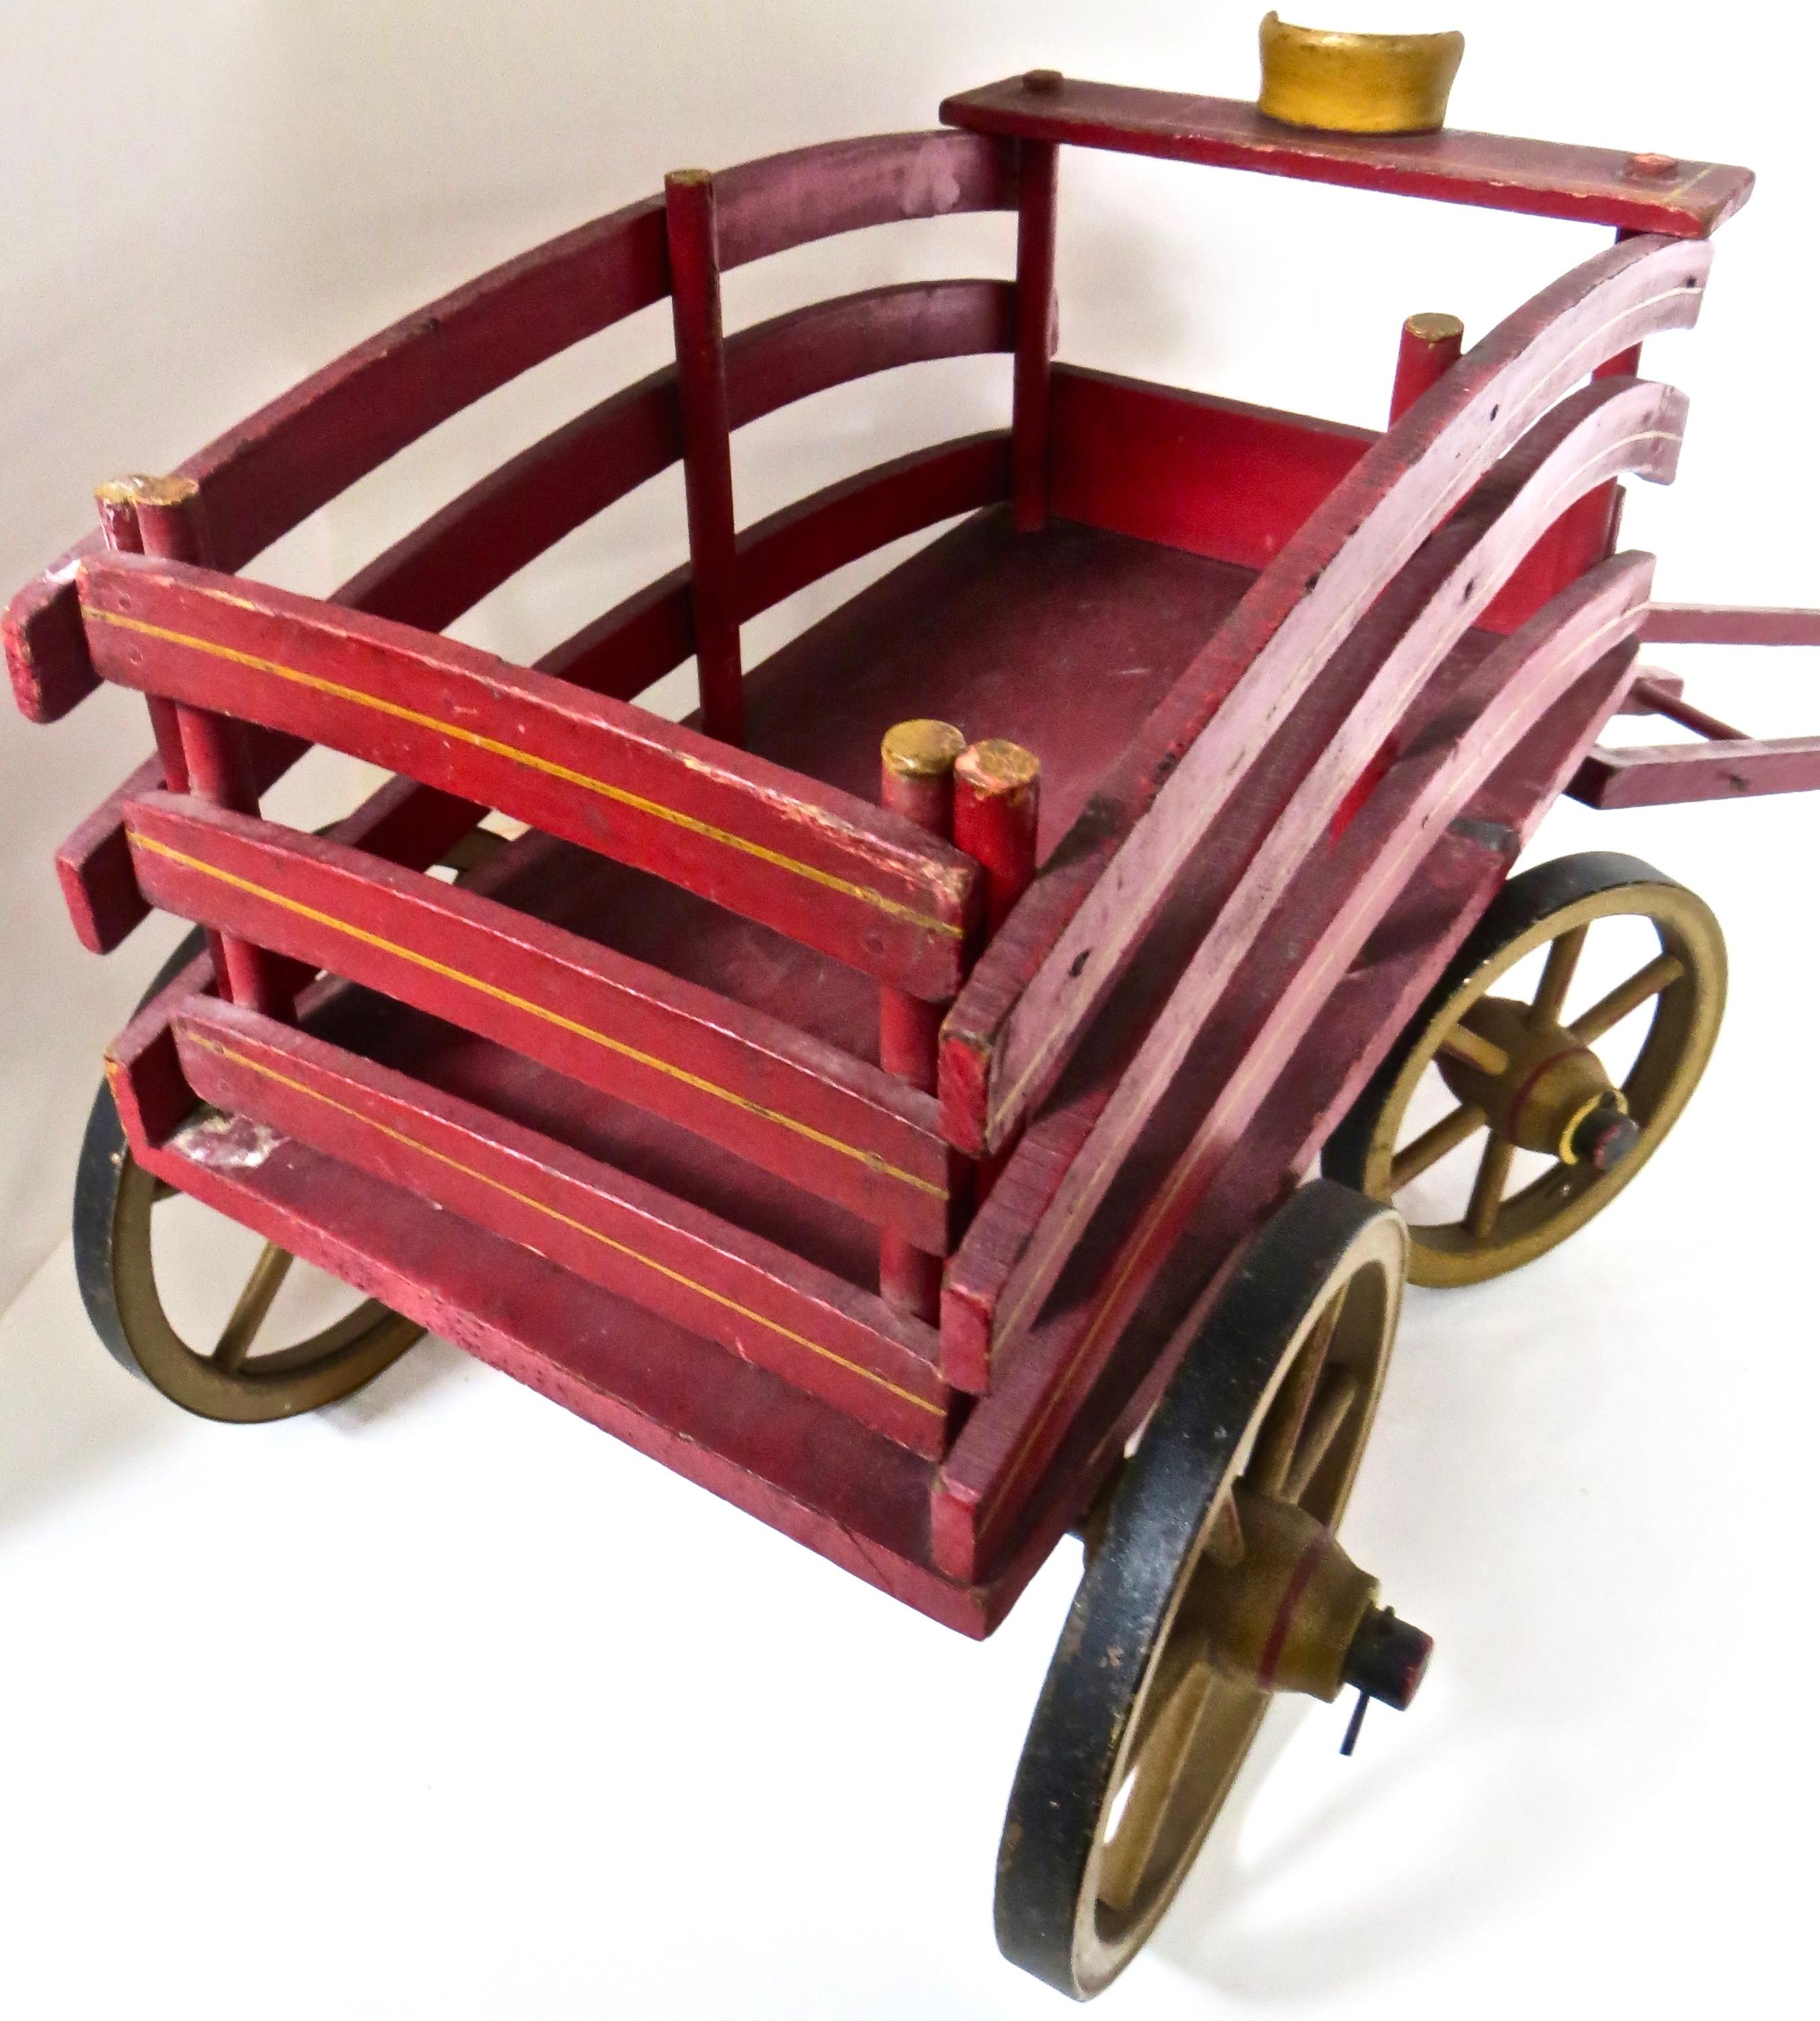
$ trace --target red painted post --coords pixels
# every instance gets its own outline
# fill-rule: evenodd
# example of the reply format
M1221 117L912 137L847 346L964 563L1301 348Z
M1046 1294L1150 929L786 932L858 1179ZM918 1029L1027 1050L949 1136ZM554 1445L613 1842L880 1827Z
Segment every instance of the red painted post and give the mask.
M1428 312L1410 316L1403 325L1389 417L1392 424L1440 380L1461 354L1464 327L1460 319L1449 314Z
M945 841L951 836L954 812L954 770L966 743L962 733L953 726L934 719L915 719L895 725L882 740L881 803ZM938 1036L945 1005L929 1003L885 984L880 989L879 1065L922 1091L933 1093L936 1088ZM918 1249L892 1230L880 1234L880 1294L892 1306L932 1323L938 1322L943 1258Z
M744 714L728 402L725 376L713 180L708 171L685 169L665 177L665 202L691 566L691 599L703 726L709 734L737 745L744 741Z
M138 555L145 552L139 519L140 504L146 494L160 480L135 476L104 482L96 489L96 497L104 537L111 550ZM188 773L182 748L177 707L167 697L147 694L146 701L167 789L180 792L188 790Z
M956 846L979 862L985 874L985 925L987 940L996 935L1036 876L1041 764L1034 754L1011 741L994 739L974 744L961 754L954 769L953 839ZM975 1182L975 1206L983 1203L1019 1142L1019 1132L978 1166Z
M209 804L256 817L259 811L258 792L243 723L207 710L177 704L172 706L187 791ZM151 557L205 565L209 559L207 534L197 504L198 486L192 479L170 477L130 479L133 514L141 552ZM219 985L226 998L273 1017L288 1017L293 1005L271 954L236 937L210 934Z
M1055 317L1055 271L1058 147L1054 142L1027 140L1018 142L1018 227L1016 284L1017 336L1013 398L1013 520L1020 530L1039 530L1047 520L1050 396ZM1025 82L1033 91L1054 90L1062 82L1057 72L1031 72Z
M1034 754L1012 742L993 738L974 744L960 754L953 767L953 840L956 846L980 863L985 872L985 928L988 938L996 934L1035 876L1041 769Z

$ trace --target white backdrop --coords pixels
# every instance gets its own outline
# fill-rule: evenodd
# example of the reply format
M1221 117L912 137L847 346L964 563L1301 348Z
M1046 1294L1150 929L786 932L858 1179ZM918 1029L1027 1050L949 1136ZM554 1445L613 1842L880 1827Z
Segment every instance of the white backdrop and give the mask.
M173 931L152 925L107 963L75 947L48 865L56 841L147 748L137 709L105 694L53 730L0 726L6 1047L0 1065L0 1304L30 1280L0 1338L0 2009L24 2014L536 2016L1057 2012L992 1957L986 1910L998 1808L1072 1575L1064 1553L984 1651L941 1634L446 1349L422 1349L367 1396L311 1422L237 1435L182 1422L107 1364L86 1335L57 1244L98 1054ZM1414 1305L1356 1531L1444 1649L1419 1713L1369 1723L1363 1759L1341 1769L1320 1714L1287 1717L1267 1752L1283 1757L1108 2012L1310 2013L1692 2012L1716 2001L1784 2012L1803 1869L1782 1826L1813 1782L1800 1701L1814 1651L1784 1617L1804 1587L1811 1362L1812 805L1552 818L1540 854L1602 843L1649 855L1712 899L1733 941L1734 1006L1709 1084L1669 1151L1605 1222L1509 1284ZM1256 5L676 0L664 9L355 0L94 0L81 9L0 0L4 271L0 275L0 584L10 589L85 528L97 479L169 465L351 342L502 257L654 188L661 170L930 120L943 93L1040 63L1118 80L1250 92ZM1814 562L1811 99L1820 31L1791 14L1774 56L1702 8L1464 2L1447 10L1321 8L1317 19L1466 28L1456 123L1752 163L1760 192L1723 234L1703 322L1649 355L1694 401L1678 485L1633 487L1626 537L1659 552L1664 596L1820 602ZM1067 357L1368 424L1381 420L1399 320L1418 308L1455 310L1472 337L1602 234L1272 182L1076 155L1064 166L1062 350ZM275 581L325 590L424 509L661 352L661 317L648 312L453 422L255 566ZM743 517L1003 410L1003 361L948 364L824 396L746 432L736 468ZM676 556L679 491L661 482L482 606L463 635L527 657ZM734 276L733 321L869 279L1005 268L1002 219L868 233ZM1819 654L1663 654L1714 709L1768 735L1820 728ZM347 769L312 760L278 810L318 819L348 804ZM768 619L759 649L821 607L822 592Z

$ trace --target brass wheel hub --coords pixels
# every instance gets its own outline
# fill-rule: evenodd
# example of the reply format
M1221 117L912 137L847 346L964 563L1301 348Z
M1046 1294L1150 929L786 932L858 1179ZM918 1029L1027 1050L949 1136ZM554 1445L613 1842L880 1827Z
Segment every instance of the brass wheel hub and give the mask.
M1541 865L1510 881L1423 1010L1323 1151L1323 1170L1374 1199L1397 1204L1410 1225L1410 1280L1433 1287L1484 1282L1543 1254L1600 1212L1658 1149L1697 1086L1716 1040L1727 992L1724 940L1709 909L1694 894L1633 858L1594 852Z
M1512 1000L1489 996L1471 1007L1443 1047L1436 1065L1458 1101L1483 1109L1492 1128L1519 1148L1556 1157L1571 1166L1603 1145L1608 1170L1625 1148L1634 1149L1636 1133L1589 1131L1586 1127L1607 1111L1614 1119L1628 1116L1628 1098L1609 1078L1596 1051L1556 1019Z

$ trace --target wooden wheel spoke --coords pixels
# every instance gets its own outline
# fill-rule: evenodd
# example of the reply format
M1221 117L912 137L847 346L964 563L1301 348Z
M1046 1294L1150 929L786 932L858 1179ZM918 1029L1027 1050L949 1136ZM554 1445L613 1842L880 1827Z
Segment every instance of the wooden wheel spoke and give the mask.
M1279 1495L1290 1469L1344 1301L1344 1292L1334 1298L1317 1321L1283 1382L1258 1434L1244 1478L1247 1488L1264 1495Z
M1329 1368L1323 1373L1304 1432L1283 1484L1284 1498L1299 1504L1360 1398L1360 1385L1356 1375L1349 1369Z
M1589 927L1583 923L1559 935L1550 945L1541 981L1527 1020L1532 1026L1559 1022L1589 930Z
M1493 1133L1480 1163L1467 1211L1466 1225L1469 1233L1479 1241L1489 1240L1494 1232L1515 1153L1515 1144Z
M1100 1899L1116 1911L1128 1910L1135 1900L1177 1795L1207 1699L1217 1681L1213 1668L1196 1645L1190 1659L1174 1662L1169 1673L1159 1677L1149 1695L1155 1713L1148 1706L1131 1756L1132 1770L1122 1811L1105 1846L1098 1880Z
M1455 1110L1422 1134L1392 1158L1389 1187L1392 1194L1406 1186L1487 1125L1485 1111L1470 1103Z
M1617 987L1569 1027L1571 1035L1582 1044L1590 1045L1611 1029L1626 1016L1677 981L1685 974L1684 964L1677 956L1662 953Z
M217 1367L231 1372L242 1365L294 1259L290 1253L268 1243L257 1262L220 1336L211 1358Z
M1504 1049L1483 1037L1463 1021L1455 1024L1440 1042L1440 1049L1491 1077L1501 1076L1509 1067L1509 1057Z

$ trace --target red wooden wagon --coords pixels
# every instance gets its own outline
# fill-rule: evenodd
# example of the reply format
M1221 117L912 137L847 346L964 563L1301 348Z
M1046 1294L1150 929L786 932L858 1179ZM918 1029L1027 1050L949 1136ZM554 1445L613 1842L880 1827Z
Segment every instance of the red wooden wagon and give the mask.
M1508 873L1560 792L1605 807L1820 785L1820 745L1748 742L1637 667L1643 639L1820 639L1815 617L1652 606L1650 557L1616 549L1621 476L1673 477L1685 402L1638 373L1643 340L1698 315L1714 229L1749 192L1744 170L1450 131L1385 138L1284 126L1245 104L1031 75L950 100L938 131L867 138L700 173L515 260L355 349L165 477L103 486L100 528L13 600L5 637L20 707L49 723L107 680L146 695L158 748L65 845L58 868L79 935L105 952L155 907L201 928L113 1047L83 1154L75 1233L85 1298L115 1353L191 1411L246 1422L343 1396L431 1328L951 1627L986 1635L1065 1531L1084 1535L1087 1567L1018 1772L1000 1859L999 1931L1010 1957L1077 1996L1103 1986L1147 1935L1192 1859L1273 1691L1408 1701L1428 1651L1333 1539L1370 1422L1404 1281L1468 1282L1528 1260L1585 1221L1635 1174L1680 1112L1712 1047L1724 989L1723 943L1701 901L1634 859L1598 854ZM1605 224L1618 236L1465 351L1451 318L1411 319L1381 435L1054 362L1053 278L1058 151L1091 146ZM675 361L524 450L318 601L239 574L275 539L451 413L572 344L668 298ZM897 460L743 530L734 522L729 431L814 391L913 361L996 351L1015 355L1010 427ZM687 481L689 562L525 668L447 639L442 628L562 536L679 459ZM901 218L1015 210L1016 276L871 289L723 336L720 275L806 241ZM269 1246L215 1346L192 1347L168 1320L151 1260L153 1211L177 1191L254 1230ZM741 624L811 581L899 536L948 520L950 530L759 666L742 665ZM316 744L394 775L347 820L315 836L260 818L260 796ZM365 1295L340 1324L279 1350L257 1337L293 1254ZM1644 932L1647 958L1571 1012L1582 947L1611 920ZM1710 741L1607 752L1594 740L1620 708L1667 716ZM634 699L693 655L701 710L676 726ZM1458 1167L1461 1198L1410 1227L1395 1208Z

